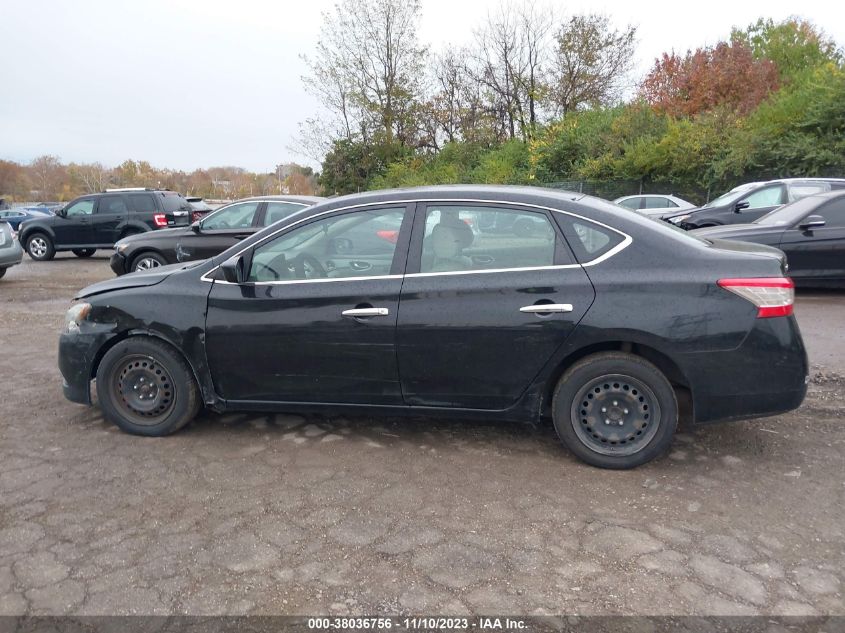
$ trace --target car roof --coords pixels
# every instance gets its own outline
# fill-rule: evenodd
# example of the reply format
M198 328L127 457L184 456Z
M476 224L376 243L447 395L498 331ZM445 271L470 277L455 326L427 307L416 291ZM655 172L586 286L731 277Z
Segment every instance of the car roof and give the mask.
M511 198L516 200L529 197L536 203L548 202L575 201L588 197L584 194L565 190L540 187L515 185L487 185L458 184L454 185L432 185L406 188L378 190L353 194L327 199L325 206L338 207L354 202L360 204L406 200L463 199L469 201L483 201L488 200L506 202Z
M228 204L232 204L236 202L250 201L253 200L268 201L299 202L313 204L327 200L327 198L318 196L296 195L292 195L281 194L279 195L252 196L235 200Z

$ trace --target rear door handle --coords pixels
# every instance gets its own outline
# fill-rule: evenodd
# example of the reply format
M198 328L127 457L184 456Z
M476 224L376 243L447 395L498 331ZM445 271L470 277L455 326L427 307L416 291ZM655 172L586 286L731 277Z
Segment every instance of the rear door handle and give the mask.
M347 317L362 318L378 316L388 316L389 312L388 308L357 308L353 309L348 309L341 312L342 316Z
M572 312L573 308L572 304L533 304L535 305L523 306L519 310L524 313L565 313Z

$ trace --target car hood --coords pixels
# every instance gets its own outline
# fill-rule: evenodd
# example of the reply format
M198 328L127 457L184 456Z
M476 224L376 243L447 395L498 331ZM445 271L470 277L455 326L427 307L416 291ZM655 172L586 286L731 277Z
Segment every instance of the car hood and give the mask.
M113 291L139 287L153 286L161 282L175 272L196 266L203 261L175 264L157 267L149 271L131 273L112 279L93 284L83 289L77 293L76 300Z
M771 226L749 223L751 224L737 224L724 226L708 227L692 230L690 233L699 237L710 239L730 239L737 238L741 239L744 236L759 235L771 233L778 233L783 231L784 226Z

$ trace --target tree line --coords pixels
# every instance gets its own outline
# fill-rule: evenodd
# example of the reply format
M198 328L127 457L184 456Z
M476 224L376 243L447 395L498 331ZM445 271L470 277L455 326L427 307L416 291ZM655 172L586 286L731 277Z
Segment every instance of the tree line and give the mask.
M127 160L116 167L106 167L99 163L62 163L57 156L45 155L25 164L0 159L0 196L7 200L26 201L67 201L81 195L118 187L145 187L170 189L187 195L213 199L234 199L248 196L278 194L314 195L318 188L317 176L311 167L291 163L277 166L276 171L265 173L254 173L239 167L227 166L195 170L191 172L155 167L146 161Z
M310 69L304 85L322 102L323 112L301 124L300 147L322 161L321 183L324 193L344 193L386 187L459 182L541 184L569 180L627 180L704 197L744 180L775 177L845 175L845 70L841 48L812 23L797 17L778 22L766 19L734 31L717 44L681 53L665 52L639 82L630 78L637 40L635 26L615 27L606 16L591 14L565 16L531 2L503 4L475 29L470 44L434 53L417 38L421 9L420 0L342 0L324 16L320 39L312 57L305 57Z

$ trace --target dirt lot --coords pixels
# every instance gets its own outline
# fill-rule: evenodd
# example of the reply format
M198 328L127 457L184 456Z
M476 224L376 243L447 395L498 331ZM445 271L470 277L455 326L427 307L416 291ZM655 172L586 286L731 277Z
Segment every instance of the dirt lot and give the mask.
M845 335L845 293L799 293L797 312L816 372L806 404L793 414L750 422L682 429L668 457L632 472L601 471L581 464L560 446L551 430L489 423L303 418L290 415L204 415L181 433L165 440L125 436L102 420L99 412L63 400L56 363L57 335L74 290L112 275L103 256L88 261L62 256L52 263L23 262L0 281L0 386L0 614L328 613L697 614L845 614Z

